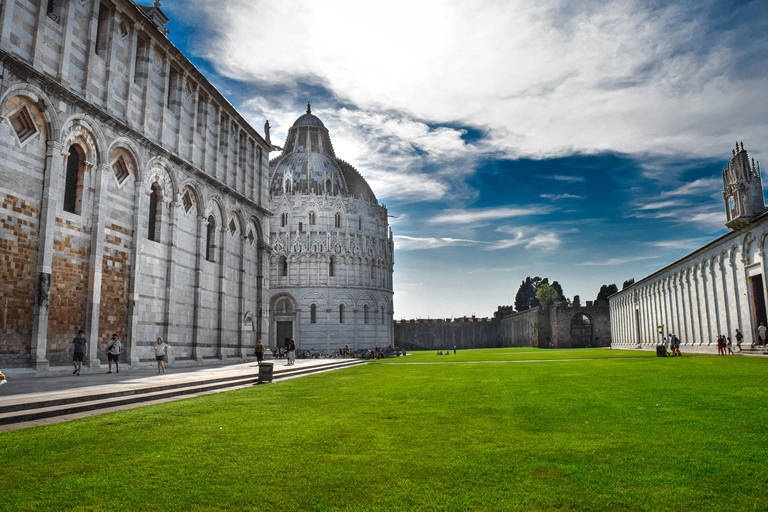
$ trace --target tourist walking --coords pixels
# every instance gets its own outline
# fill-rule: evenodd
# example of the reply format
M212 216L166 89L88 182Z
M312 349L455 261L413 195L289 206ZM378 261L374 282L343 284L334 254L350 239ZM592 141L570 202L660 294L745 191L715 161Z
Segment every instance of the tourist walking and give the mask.
M682 355L680 351L680 339L676 335L672 335L672 347L673 355L679 356L683 356Z
M736 335L735 333L736 341L736 345L740 352L742 352L742 348L741 346L743 338L743 334L738 330L740 329L736 329Z
M116 369L116 373L119 373L119 357L121 349L121 343L118 338L117 334L113 334L109 343L107 351L107 355L109 368L107 373L112 373L112 362L114 361Z
M763 322L761 322L758 327L759 343L760 346L764 346L766 342L766 333L768 330Z
M169 345L163 341L162 337L158 337L156 345L154 345L155 354L158 368L157 374L163 373L164 375L166 372L163 360L167 351Z
M730 337L728 337L726 343L726 348L728 352L727 356L728 355L734 355L734 354L732 350L732 341Z
M457 349L456 345L454 345L453 350L454 355L456 355L457 351Z
M288 353L287 352L287 357L288 361L287 365L294 365L295 361L295 356L296 346L295 342L292 338L289 342L287 349Z
M74 338L72 342L74 346L73 353L73 364L74 368L73 375L76 374L79 376L81 371L82 363L87 351L87 340L84 335L84 331L79 330L76 337Z
M255 351L258 363L262 362L264 354L265 349L262 343L262 340L260 339L257 344L255 348Z
M349 358L350 354L349 344L345 344L344 351L343 350L344 356L344 358Z

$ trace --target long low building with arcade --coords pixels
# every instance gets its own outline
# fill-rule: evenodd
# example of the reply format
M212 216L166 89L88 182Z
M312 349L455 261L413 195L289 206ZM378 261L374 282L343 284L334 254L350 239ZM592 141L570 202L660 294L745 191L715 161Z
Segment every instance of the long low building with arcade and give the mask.
M768 234L768 214L765 206L759 164L750 159L742 143L732 151L732 158L722 173L727 226L731 231L673 263L636 282L610 297L612 346L654 347L671 333L680 338L681 344L690 351L712 352L716 349L717 337L721 335L732 338L735 348L737 328L744 336L743 345L748 347L757 337L759 323L768 323L766 316L766 276L768 272L765 253Z

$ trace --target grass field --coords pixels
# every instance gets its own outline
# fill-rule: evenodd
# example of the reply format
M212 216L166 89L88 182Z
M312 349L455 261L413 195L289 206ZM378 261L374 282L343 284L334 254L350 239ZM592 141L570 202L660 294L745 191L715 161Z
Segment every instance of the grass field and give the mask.
M602 350L540 351L532 349L485 349L444 356L427 353L267 385L108 414L62 424L0 433L0 510L10 510L450 510L768 510L768 360L762 358L701 356L660 359L646 352ZM437 361L454 364L411 364Z

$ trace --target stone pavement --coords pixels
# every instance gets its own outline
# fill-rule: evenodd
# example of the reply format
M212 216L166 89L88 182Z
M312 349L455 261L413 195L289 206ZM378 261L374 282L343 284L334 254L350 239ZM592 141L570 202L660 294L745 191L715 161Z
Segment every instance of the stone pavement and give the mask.
M8 379L7 384L0 386L0 431L68 420L100 413L248 386L254 385L258 377L258 364L253 361L237 364L176 368L167 368L167 373L158 375L155 367L145 367L107 374L107 367L77 376L70 373L53 372L49 377L34 377L31 372L2 370ZM297 359L295 365L288 367L285 360L270 360L265 362L274 363L274 381L360 364L356 359Z

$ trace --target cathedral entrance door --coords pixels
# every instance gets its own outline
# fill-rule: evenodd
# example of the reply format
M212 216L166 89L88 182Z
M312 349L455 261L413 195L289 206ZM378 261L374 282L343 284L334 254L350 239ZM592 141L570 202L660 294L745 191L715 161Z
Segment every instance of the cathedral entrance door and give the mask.
M764 295L764 290L762 278L762 273L749 277L752 293L752 302L755 324L752 328L753 332L761 322L768 325L768 321L766 313L766 307Z
M287 347L289 342L293 335L292 324L294 323L291 321L277 321L276 338L276 345L279 347Z

